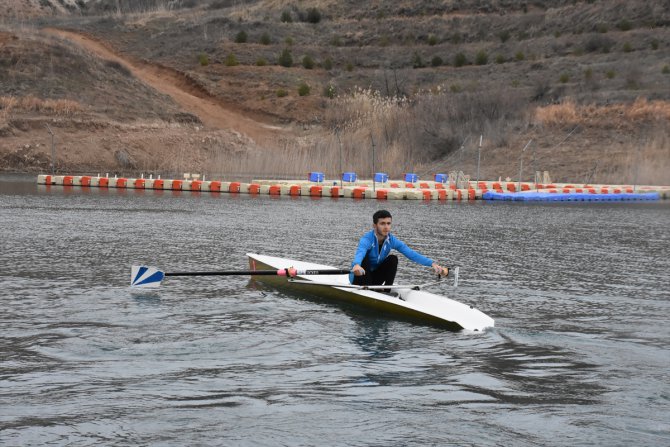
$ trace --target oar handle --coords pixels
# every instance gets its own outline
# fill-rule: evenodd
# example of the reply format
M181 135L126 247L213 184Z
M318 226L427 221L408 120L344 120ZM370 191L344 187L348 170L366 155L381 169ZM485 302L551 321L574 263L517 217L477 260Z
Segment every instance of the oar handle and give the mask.
M292 268L285 268L287 269L269 270L258 270L226 271L194 272L166 272L164 276L231 276L235 275L270 276L286 276L290 277L308 275L334 275L349 274L351 270L339 269L316 270L312 269L304 270Z

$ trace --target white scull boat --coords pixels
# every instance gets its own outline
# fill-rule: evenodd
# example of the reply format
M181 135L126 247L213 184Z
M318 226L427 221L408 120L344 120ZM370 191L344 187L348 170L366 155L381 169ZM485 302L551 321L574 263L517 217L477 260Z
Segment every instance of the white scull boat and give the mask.
M357 304L389 314L395 315L415 321L446 327L453 330L481 331L494 326L494 320L474 307L425 291L419 286L408 286L396 285L392 286L393 294L383 293L377 289L388 287L369 288L352 286L349 281L349 276L345 274L335 275L299 275L295 279L288 280L284 277L276 276L257 276L257 280L280 286L298 287L303 291L335 300ZM252 253L247 253L251 270L280 269L294 268L300 271L325 270L334 268L330 266Z

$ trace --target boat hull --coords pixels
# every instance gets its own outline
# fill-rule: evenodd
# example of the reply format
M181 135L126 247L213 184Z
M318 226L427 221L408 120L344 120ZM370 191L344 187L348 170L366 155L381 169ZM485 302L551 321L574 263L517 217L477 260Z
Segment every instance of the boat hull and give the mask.
M444 297L421 290L401 289L393 290L400 296L394 296L376 291L338 287L349 285L348 275L308 275L298 278L325 284L295 284L282 277L274 276L258 276L256 280L278 287L291 289L324 298L336 302L350 304L377 312L381 315L392 316L406 320L453 330L465 330L481 331L494 326L494 320L477 309ZM248 253L250 270L278 269L293 267L300 269L333 269L331 266L309 263L288 259Z

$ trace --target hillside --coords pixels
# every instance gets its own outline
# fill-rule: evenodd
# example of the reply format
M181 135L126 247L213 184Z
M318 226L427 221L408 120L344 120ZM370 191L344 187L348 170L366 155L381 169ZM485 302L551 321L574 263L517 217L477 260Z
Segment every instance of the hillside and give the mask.
M300 176L311 170L323 170L333 178L340 169L372 172L372 144L375 148L375 169L395 175L412 170L424 174L461 169L475 177L477 149L482 134L481 178L517 177L520 158L525 163L524 178L531 179L533 170L548 170L554 179L570 181L670 183L670 8L667 1L566 1L520 2L500 0L442 1L285 1L281 0L139 1L11 1L3 14L0 35L0 169L39 171L48 168L48 124L56 135L58 166L60 170L103 171L202 172L206 174ZM521 150L532 139L528 151Z

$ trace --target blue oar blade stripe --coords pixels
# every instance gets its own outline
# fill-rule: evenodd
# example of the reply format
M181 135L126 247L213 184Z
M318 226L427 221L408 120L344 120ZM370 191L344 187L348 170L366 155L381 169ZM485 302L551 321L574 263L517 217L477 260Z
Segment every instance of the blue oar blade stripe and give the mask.
M138 282L134 282L133 285L137 286L142 285L147 285L153 283L159 283L163 280L164 276L164 272L158 271L151 275L146 278L142 279Z
M148 269L148 267L143 266L139 268L135 276L131 282L132 285L135 285L140 278Z

